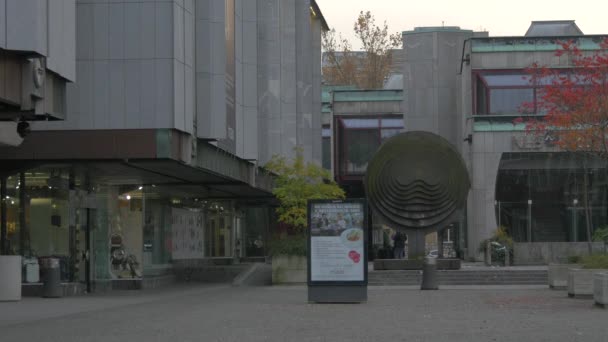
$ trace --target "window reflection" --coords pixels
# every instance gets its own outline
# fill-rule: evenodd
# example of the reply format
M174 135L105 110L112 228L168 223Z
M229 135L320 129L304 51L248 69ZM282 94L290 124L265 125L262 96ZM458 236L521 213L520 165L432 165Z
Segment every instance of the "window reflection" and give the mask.
M605 162L599 159L568 153L504 153L500 164L496 187L496 212L498 216L498 222L508 230L515 241L548 242L587 241L584 200L584 195L588 196L591 225L592 231L608 223L608 173Z
M338 166L338 172L339 176L361 176L365 173L368 163L382 143L389 138L400 133L403 129L403 120L402 116L391 115L391 116L355 118L349 117L339 117L337 120L337 145L338 145L336 162Z

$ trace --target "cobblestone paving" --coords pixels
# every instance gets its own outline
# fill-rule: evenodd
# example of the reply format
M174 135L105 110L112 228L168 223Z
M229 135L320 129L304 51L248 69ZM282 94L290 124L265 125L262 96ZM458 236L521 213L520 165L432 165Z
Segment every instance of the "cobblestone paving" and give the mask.
M409 288L391 287L369 287L369 302L361 304L307 304L305 287L280 287L236 288L228 286L210 286L190 285L152 292L124 292L110 295L51 299L27 298L20 302L0 304L0 342L23 341L129 341L410 341L608 341L608 310L594 307L591 299L573 299L566 296L565 292L534 288L445 289L437 291L421 291Z

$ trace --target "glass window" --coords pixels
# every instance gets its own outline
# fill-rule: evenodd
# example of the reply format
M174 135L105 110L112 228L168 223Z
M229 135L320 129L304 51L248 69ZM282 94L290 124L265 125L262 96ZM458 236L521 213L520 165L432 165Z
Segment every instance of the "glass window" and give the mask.
M338 126L337 157L336 155L337 170L340 175L359 176L364 174L368 163L382 143L387 139L401 132L404 126L402 116L391 115L391 116L372 118L339 118L337 122ZM329 146L325 147L329 150Z
M331 168L331 138L324 138L326 137L322 138L322 165L324 169L330 170Z
M404 123L403 118L385 118L381 119L381 128L396 128L401 129L404 127Z
M521 74L498 74L494 75L484 75L483 77L488 87L492 88L497 87L528 87L532 84L530 82L531 78L529 75Z
M488 98L487 89L483 83L479 79L476 85L476 107L475 105L476 114L488 114Z
M511 115L518 114L542 114L545 112L534 103L543 96L541 93L544 86L551 85L559 78L570 78L574 83L582 86L589 83L589 80L582 74L575 71L568 71L556 70L553 74L538 77L534 79L523 71L517 73L505 74L501 74L483 73L478 76L476 86L476 93L475 114ZM521 106L524 104L529 104L526 106Z
M171 247L172 236L173 216L176 214L169 205L169 201L164 198L158 199L153 198L155 193L145 192L145 214L143 226L143 251L144 271L145 275L155 275L162 271L161 265L169 264L172 257L172 245ZM195 215L190 220L188 226L200 228L201 235L203 222L200 222L200 218ZM200 249L202 256L202 245L198 246L198 239L192 239L196 249ZM202 241L202 235L199 240Z
M26 226L28 231L25 235L24 247L29 246L22 254L40 257L53 257L59 259L61 272L61 280L70 281L74 275L74 266L75 256L71 254L75 247L75 211L69 206L69 169L64 167L44 167L25 172L25 187L22 183L19 188L27 193L25 206L26 214Z
M402 130L402 128L393 128L391 129L382 129L381 132L381 141L383 142L389 138L400 133Z
M516 242L578 242L587 241L586 222L584 203L584 196L588 195L591 231L608 224L608 170L605 162L599 159L590 158L584 163L581 156L569 153L504 153L500 163L496 187L496 206L497 222L506 228ZM585 169L581 168L584 164L589 166Z
M8 249L9 254L17 255L23 253L21 243L20 212L20 200L19 202L20 190L19 175L8 177L6 182L7 188L5 189L6 197L3 199L6 204L7 237Z
M340 119L341 122L343 126L347 129L357 129L374 128L378 128L379 126L379 121L380 120L376 119L356 118L358 119Z
M210 257L233 257L233 249L235 234L233 225L235 221L235 216L230 202L213 202L209 204L207 211L208 223L205 229L205 256Z
M530 88L525 88L523 89L494 89L490 90L490 114L494 114L498 115L505 114L513 114L522 113L522 104L534 102L534 91Z
M269 209L265 207L249 207L244 209L245 217L245 227L246 225L245 234L245 255L248 257L262 257L266 255L266 243L269 232Z
M343 150L345 154L344 163L343 167L346 174L361 174L365 173L367 165L380 145L380 140L378 134L378 130L366 130L361 129L357 130L346 130L344 133Z

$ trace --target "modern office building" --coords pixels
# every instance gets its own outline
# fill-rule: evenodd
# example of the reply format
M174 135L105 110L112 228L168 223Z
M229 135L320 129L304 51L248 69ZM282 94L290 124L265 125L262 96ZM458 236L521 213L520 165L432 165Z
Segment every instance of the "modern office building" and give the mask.
M7 227L3 240L10 252L32 257L54 256L61 259L63 281L88 284L92 290L114 287L155 279L197 263L232 263L246 257L263 257L273 214L272 177L261 168L273 155L293 156L295 146L302 148L306 161L321 163L321 31L329 29L315 0L256 0L93 1L77 0L63 20L75 27L75 45L69 71L63 78L74 82L67 85L64 115L58 121L46 120L31 123L32 131L18 147L1 147L3 208L2 221ZM25 2L6 0L7 4Z
M567 56L557 57L555 53L561 40L573 40L584 53L592 53L600 48L599 43L605 36L584 35L573 21L542 21L533 23L523 37L490 37L487 32L475 32L454 27L424 27L403 33L403 91L399 94L402 106L389 110L395 114L403 111L403 131L431 131L449 140L461 154L467 165L472 185L463 219L440 229L451 228L456 248L462 258L479 259L478 247L481 241L491 236L499 225L505 227L515 242L515 262L522 264L548 262L586 251L586 234L583 195L588 192L592 230L608 223L608 177L606 162L561 151L554 144L554 136L537 137L526 132L524 123L516 123L515 119L522 117L542 117L540 110L523 114L520 110L521 104L536 101L538 89L532 85L526 70L535 62L556 70L566 70L572 66ZM365 162L374 154L358 147L360 142L369 140L367 148L377 149L383 135L383 117L387 115L386 102L380 107L379 96L364 100L362 92L334 91L332 108L333 122L333 173L341 184L362 183L353 178L365 172ZM374 130L364 131L364 120L378 122ZM352 157L354 152L369 156L362 161ZM393 73L394 84L399 84L399 73ZM363 110L366 118L354 120ZM388 89L376 93L387 95Z

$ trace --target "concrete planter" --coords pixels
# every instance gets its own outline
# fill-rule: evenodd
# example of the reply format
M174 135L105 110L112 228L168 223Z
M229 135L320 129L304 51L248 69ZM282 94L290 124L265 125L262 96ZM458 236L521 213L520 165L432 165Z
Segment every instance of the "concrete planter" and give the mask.
M6 256L2 255L0 258L0 301L16 301L21 300L21 282L22 278L21 269L21 256Z
M294 256L281 255L272 257L272 284L307 284L307 258L304 256Z
M596 269L578 269L570 268L568 275L568 296L573 297L593 297L593 273L603 272L606 270Z
M570 268L579 269L581 265L571 264L562 264L552 263L548 265L548 277L549 287L553 289L566 289L568 284L568 272Z
M593 290L594 300L596 304L605 308L608 307L608 271L604 270L603 272L594 273L593 278Z

